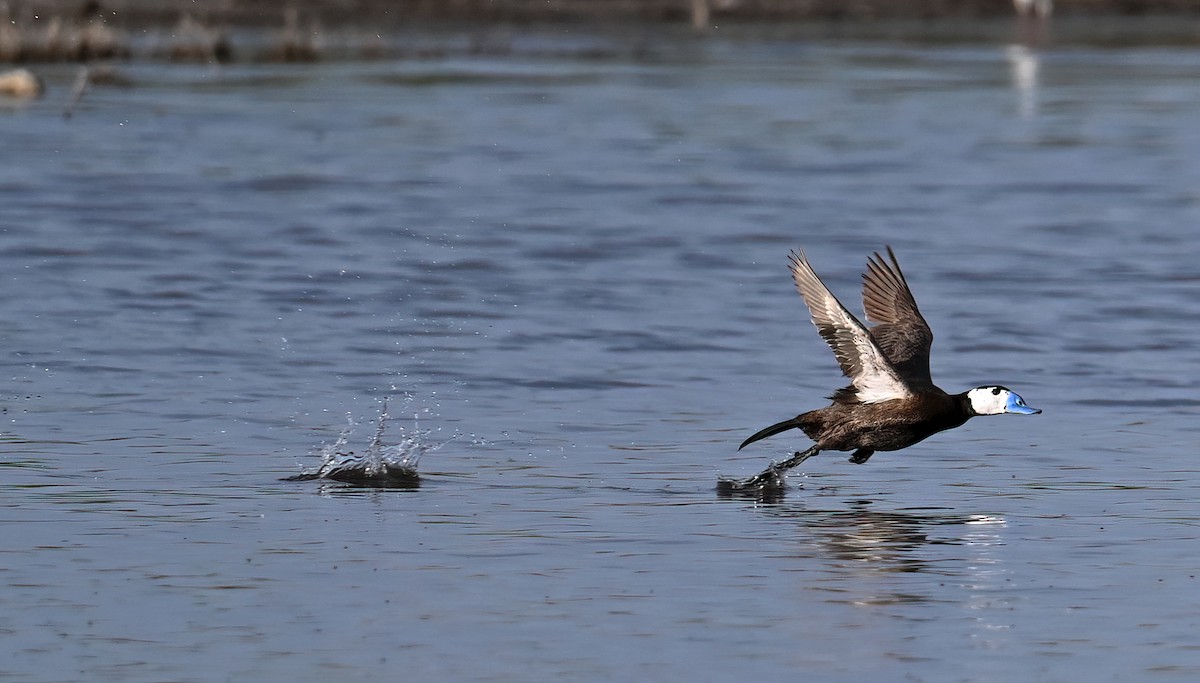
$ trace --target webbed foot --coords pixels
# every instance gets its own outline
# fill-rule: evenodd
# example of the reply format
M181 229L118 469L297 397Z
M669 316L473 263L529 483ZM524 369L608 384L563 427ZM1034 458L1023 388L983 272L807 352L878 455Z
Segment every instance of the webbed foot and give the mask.
M855 451L849 459L849 462L856 464L862 464L866 463L875 451L871 449L862 448Z
M786 469L782 469L773 464L763 471L749 478L737 479L726 477L718 477L717 488L718 493L729 495L738 494L757 494L769 492L779 492L786 489Z
M725 477L718 477L717 492L724 494L738 494L772 492L779 492L786 489L786 473L806 460L818 454L821 450L814 446L803 452L796 452L791 458L779 463L773 463L760 473L751 477L743 479L736 479Z

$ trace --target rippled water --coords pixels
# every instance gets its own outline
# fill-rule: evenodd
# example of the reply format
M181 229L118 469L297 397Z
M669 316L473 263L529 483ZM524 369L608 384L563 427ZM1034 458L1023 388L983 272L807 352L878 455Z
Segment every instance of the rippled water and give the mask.
M0 679L17 681L246 680L788 680L1193 680L1200 672L1200 484L1197 373L1200 87L1194 50L977 44L663 36L640 49L298 66L121 66L134 88L94 87L70 121L60 116L74 71L47 69L48 98L0 111L0 300L5 383L0 463ZM717 474L748 475L806 443L795 432L737 452L737 443L762 426L817 406L842 381L788 280L785 253L799 245L852 310L867 254L893 244L935 335L934 377L949 391L1002 382L1045 411L1040 417L985 418L859 467L830 452L805 463L780 501L722 500L713 491ZM385 396L410 395L392 423L449 444L421 459L421 487L392 491L280 479L316 466L351 414L365 446Z

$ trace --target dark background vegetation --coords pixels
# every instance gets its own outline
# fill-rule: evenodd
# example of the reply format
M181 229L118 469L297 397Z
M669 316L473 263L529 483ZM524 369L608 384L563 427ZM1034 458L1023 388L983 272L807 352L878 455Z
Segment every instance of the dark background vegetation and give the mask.
M201 3L185 0L8 0L7 7L17 20L36 14L43 18L56 15L82 17L103 16L106 21L126 26L172 24L183 14L197 15L204 21L249 26L278 24L283 13L291 8L304 17L330 25L383 26L417 20L542 21L619 20L654 21L688 21L697 2L704 4L713 20L727 21L777 19L831 19L862 20L896 18L991 17L1013 14L1012 0L313 0L284 3L274 0L217 0ZM1200 15L1200 3L1195 0L1056 0L1054 10L1055 15L1076 15L1169 13Z

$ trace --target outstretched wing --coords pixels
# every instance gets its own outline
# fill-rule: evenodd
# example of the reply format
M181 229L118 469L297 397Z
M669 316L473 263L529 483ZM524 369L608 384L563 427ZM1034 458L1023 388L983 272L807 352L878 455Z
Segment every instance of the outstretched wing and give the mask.
M836 393L833 398L840 402L874 403L911 396L913 392L897 372L866 328L842 305L817 276L802 251L789 253L791 271L798 290L810 311L812 321L827 344L831 347L844 375L851 379L851 386Z
M867 271L863 276L863 303L868 321L877 324L868 331L901 378L909 384L932 383L929 365L933 333L920 313L890 245L887 250L890 264L876 251L868 261Z

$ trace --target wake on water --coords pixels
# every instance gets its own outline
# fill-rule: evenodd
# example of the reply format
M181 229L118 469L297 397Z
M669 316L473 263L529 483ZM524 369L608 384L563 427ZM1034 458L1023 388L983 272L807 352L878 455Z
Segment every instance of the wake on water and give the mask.
M430 430L400 428L403 436L397 444L385 445L383 441L388 419L388 402L385 397L374 437L364 452L360 453L346 449L356 423L351 418L334 443L323 446L320 451L322 461L319 467L284 479L290 481L322 479L369 487L417 488L421 481L416 467L422 455L431 450L435 450L449 442L434 445L429 442Z

